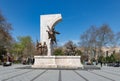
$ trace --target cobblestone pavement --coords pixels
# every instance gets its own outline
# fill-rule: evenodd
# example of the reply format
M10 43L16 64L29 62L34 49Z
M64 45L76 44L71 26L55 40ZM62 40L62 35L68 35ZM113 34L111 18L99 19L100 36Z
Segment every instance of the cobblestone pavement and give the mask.
M15 69L19 67L24 67L27 65L14 65L6 67L0 66L0 81L120 81L120 67L102 67L102 69L100 70L54 70L50 69L52 70L38 69Z

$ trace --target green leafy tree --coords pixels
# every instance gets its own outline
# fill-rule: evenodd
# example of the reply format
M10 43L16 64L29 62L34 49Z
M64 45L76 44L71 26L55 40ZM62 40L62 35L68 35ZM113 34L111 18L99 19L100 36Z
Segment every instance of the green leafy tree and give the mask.
M83 53L82 54L81 50L77 50L75 51L76 53L74 54L78 55L82 55Z
M20 42L20 44L23 49L21 50L23 50L23 54L27 56L33 56L34 52L34 45L30 36L26 36L22 37L18 37L18 39Z
M113 53L110 57L110 62L115 62L116 60L114 55Z
M21 36L23 37L19 36L18 38L18 42L14 43L13 46L12 52L13 52L15 57L20 58L24 57L33 56L35 52L35 47L33 42L32 41L31 37L29 36Z
M100 62L103 62L103 58L105 57L101 56L98 58L99 63Z
M14 43L12 46L11 53L13 54L14 58L14 60L16 60L20 57L22 57L23 50L23 46L19 43Z
M110 57L108 55L106 58L106 62L109 63L110 61Z
M57 56L65 55L64 54L64 53L62 49L62 48L59 47L59 48L54 49L54 50L53 54Z
M120 53L116 53L115 55L114 53L114 56L116 60L116 61L120 61Z
M115 58L115 54L111 54L111 55L106 57L106 61L107 63L111 63L116 62L117 59Z

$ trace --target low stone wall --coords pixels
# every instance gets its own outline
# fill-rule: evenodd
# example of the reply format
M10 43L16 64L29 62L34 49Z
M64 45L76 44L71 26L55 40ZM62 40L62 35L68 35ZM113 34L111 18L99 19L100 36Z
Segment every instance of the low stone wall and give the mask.
M80 56L34 56L35 60L35 62L33 66L32 64L32 68L82 68L83 66L81 63Z

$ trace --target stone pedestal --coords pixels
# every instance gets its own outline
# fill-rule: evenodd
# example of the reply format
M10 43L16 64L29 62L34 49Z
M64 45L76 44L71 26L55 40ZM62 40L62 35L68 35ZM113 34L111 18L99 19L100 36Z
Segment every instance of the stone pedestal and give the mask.
M71 69L76 69L81 68L83 67L82 63L81 65L80 56L34 56L35 60L35 62L33 66L31 67L34 68L56 68Z
M55 56L34 56L35 60L34 65L31 67L36 68L57 68L57 66L55 62Z

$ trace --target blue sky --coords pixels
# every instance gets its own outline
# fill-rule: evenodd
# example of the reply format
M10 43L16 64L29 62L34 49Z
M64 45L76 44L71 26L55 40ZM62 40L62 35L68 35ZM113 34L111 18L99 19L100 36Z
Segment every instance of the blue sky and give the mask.
M58 44L61 44L66 42L69 40L71 40L75 42L79 41L80 35L92 25L100 26L105 23L105 24L109 24L109 25L114 32L119 32L120 30L120 0L0 0L0 10L7 20L7 21L11 23L14 30L11 32L14 38L15 38L18 36L27 36L27 35L31 36L34 42L35 42L37 38L39 41L40 37L40 15L47 14L54 14L61 13L62 15L62 21L57 24L55 28L62 34L58 35L57 34Z

